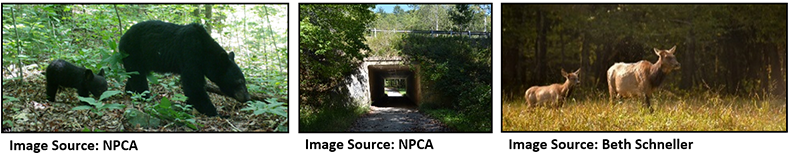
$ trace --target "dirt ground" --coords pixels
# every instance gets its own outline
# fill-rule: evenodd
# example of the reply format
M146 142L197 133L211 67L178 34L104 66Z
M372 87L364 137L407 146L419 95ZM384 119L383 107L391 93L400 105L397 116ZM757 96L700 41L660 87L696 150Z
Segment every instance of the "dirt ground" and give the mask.
M448 132L452 130L438 120L428 116L420 112L413 103L412 103L405 97L390 97L387 103L374 104L370 107L370 111L361 117L350 127L349 132Z

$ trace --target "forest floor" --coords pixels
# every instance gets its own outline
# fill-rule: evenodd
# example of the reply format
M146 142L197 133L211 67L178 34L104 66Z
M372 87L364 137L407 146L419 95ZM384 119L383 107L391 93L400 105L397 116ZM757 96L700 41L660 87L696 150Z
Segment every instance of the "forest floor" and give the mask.
M113 96L101 102L106 104L115 103L125 105L124 109L120 110L104 109L100 115L90 110L71 110L80 105L75 88L60 88L55 102L46 101L46 82L42 74L25 78L25 82L3 80L2 127L4 132L146 132L262 132L287 131L288 122L286 117L265 114L255 115L250 111L239 111L248 105L247 103L241 103L231 98L209 92L210 98L216 107L221 117L208 117L193 110L189 113L195 115L193 119L197 125L197 130L169 121L161 120L165 122L159 128L143 128L126 124L124 113L128 110L141 109L159 102L165 97L169 98L173 104L187 104L184 102L176 101L172 99L176 93L183 93L178 82L172 87L164 87L158 84L149 84L151 90L154 95L151 102L133 103L129 95L121 94ZM170 76L166 78L160 78L161 81L173 81L176 76ZM15 97L17 101L7 101L6 96ZM115 89L111 86L109 90L123 90ZM285 126L285 130L277 127Z
M446 132L453 131L440 121L420 112L413 103L412 103L405 97L390 97L387 104L375 104L370 107L370 111L356 120L348 130L348 132Z
M528 108L525 104L523 99L516 98L504 101L502 105L502 131L787 131L787 102L786 97L761 97L725 96L706 92L679 96L668 92L662 94L654 95L652 102L653 113L649 112L641 100L630 98L610 103L607 94L579 95L575 98L570 98L563 107L542 107Z

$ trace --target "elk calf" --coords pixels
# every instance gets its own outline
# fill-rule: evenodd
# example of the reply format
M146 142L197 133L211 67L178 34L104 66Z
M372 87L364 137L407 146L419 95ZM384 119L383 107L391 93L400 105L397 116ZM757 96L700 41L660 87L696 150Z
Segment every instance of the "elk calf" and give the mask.
M528 107L535 105L540 105L546 102L557 103L557 106L561 107L564 103L564 99L570 95L573 88L580 83L578 76L581 69L571 73L567 73L563 68L562 70L562 74L566 79L565 83L561 84L557 83L546 86L533 86L525 92L525 99Z
M608 69L607 74L608 87L610 95L610 102L613 102L615 97L642 97L647 108L649 108L651 113L653 112L650 103L651 92L660 85L667 74L674 70L680 69L680 65L674 54L676 47L673 47L668 50L661 50L654 48L654 51L659 57L656 63L654 64L646 60L644 60L634 63L616 63Z

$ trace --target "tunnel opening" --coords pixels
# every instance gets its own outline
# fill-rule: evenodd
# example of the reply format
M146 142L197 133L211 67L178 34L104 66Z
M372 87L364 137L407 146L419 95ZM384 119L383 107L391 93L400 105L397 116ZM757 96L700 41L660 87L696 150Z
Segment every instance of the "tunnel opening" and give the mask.
M417 108L419 101L419 85L415 76L415 73L406 66L400 65L370 65L368 67L370 79L371 100L373 101L372 106L381 107L392 107L413 108Z

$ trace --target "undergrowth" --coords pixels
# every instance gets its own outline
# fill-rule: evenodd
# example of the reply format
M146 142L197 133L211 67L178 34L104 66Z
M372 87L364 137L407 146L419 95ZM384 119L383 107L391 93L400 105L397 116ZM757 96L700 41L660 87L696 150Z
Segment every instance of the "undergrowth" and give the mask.
M461 132L491 132L492 127L490 115L488 116L482 116L472 115L468 113L460 112L451 109L441 108L432 109L428 108L421 108L420 111L425 113L432 117L436 118L448 126L456 131Z
M336 105L338 106L320 105L308 105L300 104L299 111L299 132L345 132L358 118L369 110L367 106L356 106L350 105L346 106Z

